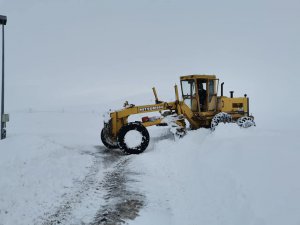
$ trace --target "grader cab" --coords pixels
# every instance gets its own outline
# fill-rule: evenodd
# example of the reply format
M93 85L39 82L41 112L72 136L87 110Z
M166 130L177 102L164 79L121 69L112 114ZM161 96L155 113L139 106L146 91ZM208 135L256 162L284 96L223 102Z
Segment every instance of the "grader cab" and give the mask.
M199 77L189 76L184 76L186 77L181 77L181 84L182 96L184 101L189 107L193 112L204 112L211 111L216 109L217 84L215 84L219 81L213 76L203 76Z
M220 122L227 123L236 123L241 127L245 128L255 126L254 118L249 114L249 99L246 94L242 97L233 98L233 91L230 92L230 97L223 96L223 87L224 83L221 84L221 95L218 97L219 81L214 75L190 75L180 77L182 95L182 99L179 99L179 94L177 85L175 85L175 96L176 100L173 102L166 102L159 100L155 88L153 90L156 104L150 105L136 106L132 104L125 103L123 109L118 111L109 112L104 122L104 127L101 133L101 138L103 143L106 147L111 149L115 148L119 148L130 154L138 154L144 151L150 142L150 137L146 127L153 126L169 126L174 135L181 137L185 135L188 129L210 128L213 131ZM128 117L135 114L145 114L151 112L159 112L160 116L151 117L144 115L140 121L128 122ZM186 126L188 121L189 127Z

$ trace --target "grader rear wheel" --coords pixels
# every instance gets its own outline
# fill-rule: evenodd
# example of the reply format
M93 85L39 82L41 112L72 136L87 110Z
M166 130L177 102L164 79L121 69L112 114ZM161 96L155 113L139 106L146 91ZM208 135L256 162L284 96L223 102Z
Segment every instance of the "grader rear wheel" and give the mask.
M243 128L248 128L252 126L256 126L256 125L253 118L252 117L248 117L244 116L246 117L242 117L237 120L238 127L239 126Z
M121 128L118 135L118 139L117 137L119 147L127 153L130 154L139 154L143 152L148 146L149 144L150 138L149 134L147 130L142 124L138 123L129 123Z

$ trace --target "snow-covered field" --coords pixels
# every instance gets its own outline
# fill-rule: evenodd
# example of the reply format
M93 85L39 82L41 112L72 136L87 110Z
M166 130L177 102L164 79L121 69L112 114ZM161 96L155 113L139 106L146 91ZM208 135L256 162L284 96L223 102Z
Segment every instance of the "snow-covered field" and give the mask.
M0 143L0 191L0 225L43 224L56 224L57 218L52 217L61 207L64 215L60 215L61 224L88 224L93 222L97 213L105 204L104 196L108 193L101 183L108 171L112 171L113 164L122 158L130 160L125 169L131 171L129 176L136 181L125 184L145 197L143 207L139 212L140 216L133 220L125 220L130 224L242 224L299 224L300 183L298 176L300 169L300 159L299 128L294 129L258 126L247 129L242 129L234 125L220 125L213 133L205 129L190 132L182 139L175 141L171 138L162 139L158 137L167 133L166 128L150 128L150 134L154 140L143 154L130 156L119 156L117 161L110 161L101 156L95 157L102 145L99 138L102 118L100 112L90 111L82 112L76 111L61 110L50 112L25 111L12 113L9 129L8 138Z
M299 1L292 0L280 1L266 0L238 1L234 0L222 1L175 0L169 1L137 0L124 1L118 0L101 1L97 0L0 0L0 15L6 15L8 20L5 30L5 113L10 113L10 121L7 125L7 139L0 141L0 225L82 225L115 224L126 223L132 225L242 225L300 225L300 146L299 142L300 126L299 86L300 32ZM119 109L126 100L137 105L154 103L151 88L155 85L160 100L174 101L173 85L179 81L179 76L189 74L216 74L224 84L224 94L228 96L230 90L234 90L234 96L243 96L246 92L250 99L250 110L255 117L257 127L243 129L230 125L219 126L214 133L204 129L190 132L182 139L173 141L165 127L150 127L151 143L142 155L124 155L120 150L108 151L101 142L99 137L103 122L102 114L110 109Z
M168 140L159 142L153 150L145 153L134 159L133 167L142 171L141 182L139 186L146 194L149 204L141 211L141 217L137 218L132 224L247 224L259 225L264 224L300 224L299 210L300 194L300 182L298 178L300 154L299 131L294 132L287 130L265 129L259 126L245 130L232 126L225 125L220 127L212 134L207 130L202 129L189 133L184 139L174 142Z
M96 149L93 143L98 144L93 138L93 136L96 141L98 129L97 124L98 117L92 113L85 114L81 113L47 112L18 112L11 114L11 123L9 127L9 133L8 138L0 142L0 188L1 192L0 199L0 224L33 224L33 221L46 212L51 211L51 208L61 203L63 196L77 188L77 183L83 180L93 164L93 158L86 152L93 153ZM89 129L84 128L89 125ZM92 134L93 128L96 128ZM93 204L92 200L89 204Z

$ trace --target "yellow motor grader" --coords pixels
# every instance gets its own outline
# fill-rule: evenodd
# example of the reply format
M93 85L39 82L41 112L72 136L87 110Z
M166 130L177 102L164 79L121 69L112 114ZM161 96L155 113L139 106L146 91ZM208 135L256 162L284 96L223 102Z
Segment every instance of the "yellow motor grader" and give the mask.
M101 132L101 139L104 145L110 149L119 148L130 154L138 154L143 152L149 145L150 137L146 127L153 126L170 126L172 132L179 137L185 136L187 128L186 122L189 122L189 129L209 128L213 131L220 122L226 123L232 122L244 128L255 126L254 117L249 114L249 99L246 94L242 97L233 97L233 91L230 92L230 97L223 96L223 89L224 81L221 85L221 93L218 97L219 79L214 75L189 75L180 77L182 96L182 100L179 99L178 87L175 84L175 96L176 100L172 102L159 101L155 88L152 89L155 97L155 104L138 106L125 102L123 109L113 112L109 112L104 120L104 127ZM159 112L161 116L154 116L150 117L145 115L140 121L128 122L128 117L135 114L145 114L152 112ZM133 144L129 134L133 131L139 136L132 136L134 144Z

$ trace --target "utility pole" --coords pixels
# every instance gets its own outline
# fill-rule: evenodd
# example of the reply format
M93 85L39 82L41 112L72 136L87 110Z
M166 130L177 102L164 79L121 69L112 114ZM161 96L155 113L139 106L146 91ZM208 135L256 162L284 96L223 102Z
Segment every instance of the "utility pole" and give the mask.
M6 137L6 131L5 126L6 128L6 122L10 121L9 120L9 118L8 114L4 114L4 68L5 70L4 63L4 47L5 42L4 37L4 26L6 25L7 21L7 17L2 15L0 15L0 25L2 25L2 79L1 104L1 118L0 116L1 122L1 139L5 139Z

